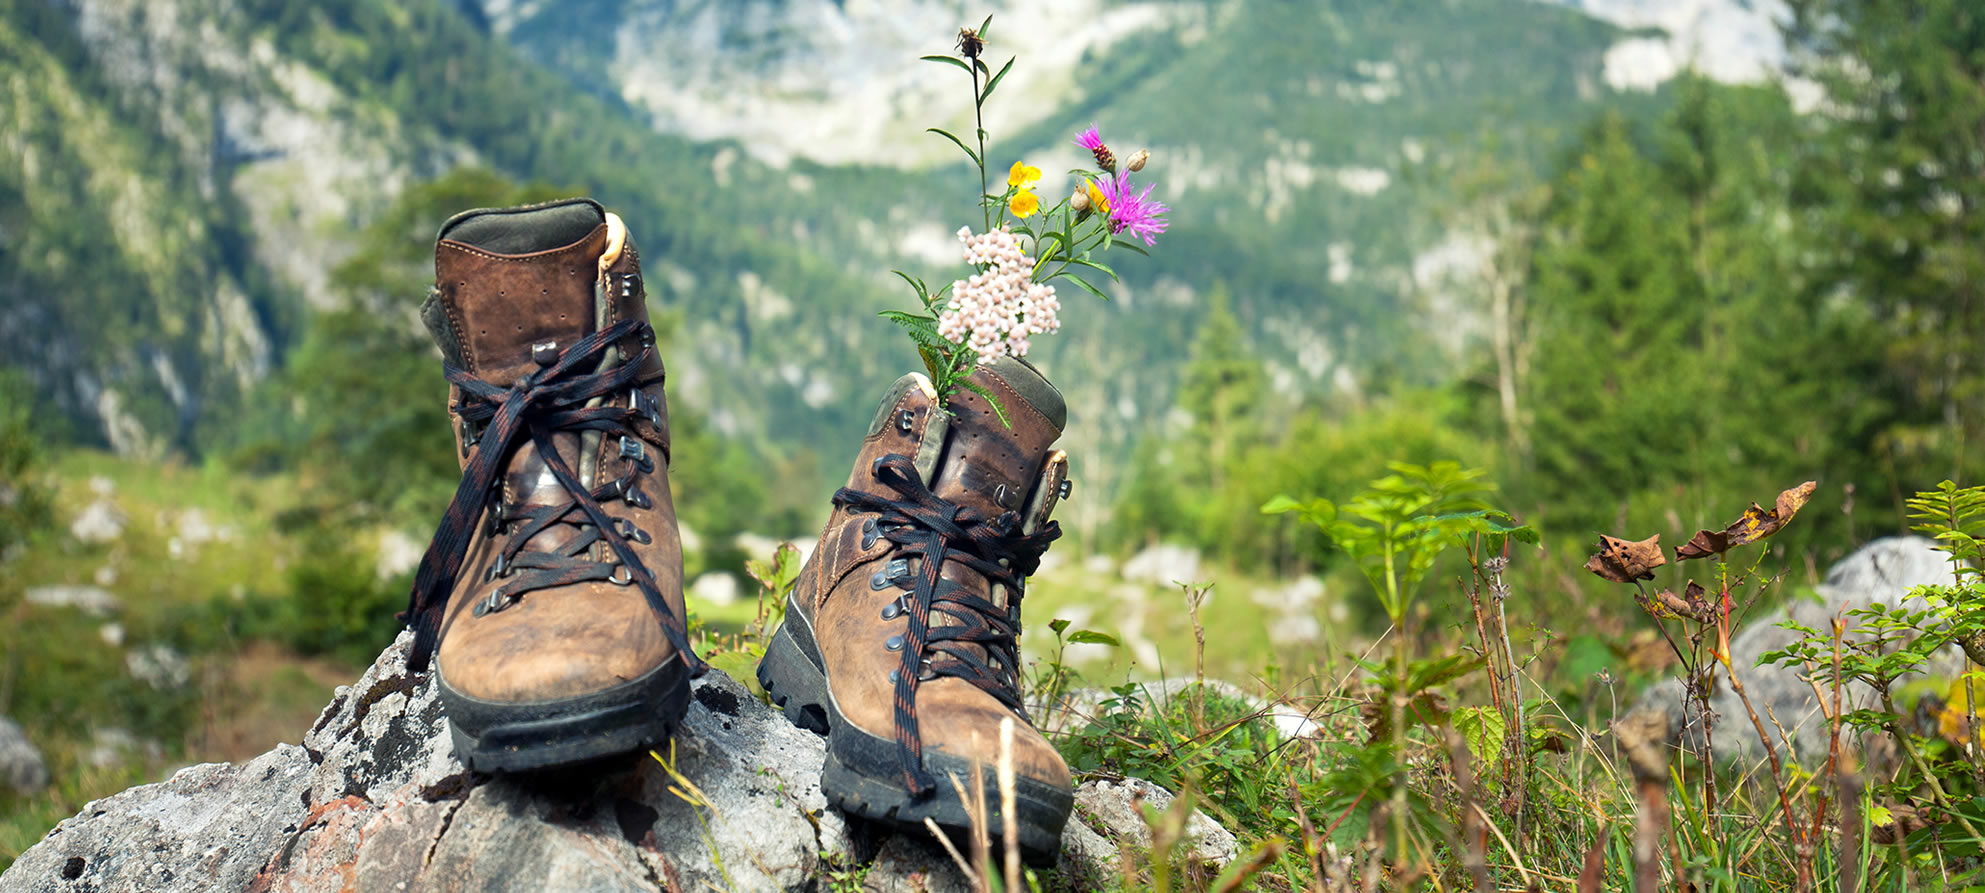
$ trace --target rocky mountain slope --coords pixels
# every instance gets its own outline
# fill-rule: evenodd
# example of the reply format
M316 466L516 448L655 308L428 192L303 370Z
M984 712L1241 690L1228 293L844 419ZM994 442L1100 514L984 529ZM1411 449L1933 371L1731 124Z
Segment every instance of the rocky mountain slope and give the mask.
M914 58L947 50L958 25L995 13L993 56L1021 59L988 112L996 168L1021 157L1051 173L1045 191L1069 187L1052 174L1080 160L1068 136L1094 120L1119 147L1153 149L1152 177L1174 223L1152 257L1118 261L1126 281L1108 306L1069 288L1064 334L1040 342L1040 359L1071 394L1076 454L1100 458L1088 477L1108 492L1108 470L1136 436L1165 426L1178 366L1211 292L1223 292L1253 336L1281 404L1358 399L1369 390L1444 378L1474 316L1440 285L1444 272L1479 261L1443 230L1457 174L1488 155L1538 164L1599 108L1654 109L1656 76L1616 72L1622 41L1655 39L1668 20L1626 3L1592 7L1640 30L1628 31L1574 9L1526 0L1483 0L1399 10L1381 3L938 2L499 0L470 4L344 0L305 8L254 0L85 0L56 6L13 0L0 5L9 153L0 165L0 348L27 357L42 391L126 453L201 446L228 420L213 413L281 363L314 308L337 300L327 274L351 248L351 235L406 185L465 162L598 194L623 213L652 260L651 293L682 316L671 391L725 434L783 449L849 434L875 386L914 362L914 353L873 312L911 300L887 271L898 267L943 282L959 274L949 235L970 215L973 174L925 125L963 125L970 107L961 74Z

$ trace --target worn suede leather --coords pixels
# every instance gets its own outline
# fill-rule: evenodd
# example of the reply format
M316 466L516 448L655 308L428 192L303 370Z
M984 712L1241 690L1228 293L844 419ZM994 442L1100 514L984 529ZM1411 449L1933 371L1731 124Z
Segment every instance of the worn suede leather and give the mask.
M982 397L964 391L950 398L951 418L934 420L933 394L920 375L876 416L880 425L864 440L847 486L892 497L872 476L873 463L884 454L934 454L935 464L923 470L934 492L947 500L997 514L1004 511L1034 512L1023 520L1031 530L1048 521L1066 471L1066 454L1050 448L1061 426L1023 399L1004 376L1038 374L1007 361L984 366L973 379L996 394L1014 426L1005 428ZM878 592L870 586L870 576L886 567L894 545L882 537L862 548L864 517L836 508L798 582L794 600L810 614L835 703L846 720L872 736L890 740L894 728L892 671L898 668L902 655L884 648L885 640L906 630L907 617L883 620L881 608L905 593L893 585ZM998 758L1000 719L1015 718L1014 763L1017 774L1066 789L1070 784L1069 769L1047 740L1022 717L964 679L943 676L919 684L916 709L926 753L939 752L993 766ZM992 593L981 574L948 562L940 573L1004 605L1005 593ZM932 612L932 627L950 623L941 610ZM950 792L949 781L940 780L939 792ZM1055 492L1036 497L1042 486Z
M506 609L475 617L472 608L505 581L488 579L491 562L508 540L508 528L493 532L487 516L480 523L448 606L435 661L447 684L463 695L493 702L520 703L553 701L597 692L647 674L677 656L638 588L597 581L531 591ZM551 341L563 347L622 318L647 318L637 249L600 214L601 223L576 243L520 254L501 254L444 238L436 246L436 298L460 345L465 369L493 384L508 385L534 367L531 346ZM634 428L655 470L636 475L636 486L651 499L647 509L619 500L603 506L609 516L625 519L651 539L646 545L629 539L679 618L683 613L681 547L668 478L669 441L663 367L658 359L645 368L640 387L660 409L659 422L639 421ZM562 458L588 488L628 473L638 462L622 456L618 439L561 432L552 438ZM503 501L530 506L562 505L569 497L528 442L511 454L503 476ZM578 534L570 524L554 524L524 545L525 550L551 550ZM481 446L463 443L462 425L455 426L459 454L465 467ZM611 553L600 543L592 557L611 562Z

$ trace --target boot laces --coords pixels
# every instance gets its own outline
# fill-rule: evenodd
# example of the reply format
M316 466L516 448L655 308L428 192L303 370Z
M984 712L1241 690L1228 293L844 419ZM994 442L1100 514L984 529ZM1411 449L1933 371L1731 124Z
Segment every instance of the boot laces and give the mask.
M909 457L894 453L876 460L872 477L899 495L891 498L847 488L836 491L834 503L853 512L876 512L864 536L880 536L898 545L890 563L870 581L874 589L908 585L906 596L890 607L908 614L907 632L885 644L902 655L898 669L891 674L894 685L894 733L907 787L918 797L935 791L935 783L922 764L922 747L915 695L921 682L947 676L966 680L1026 720L1018 679L1017 641L1025 578L1034 572L1044 551L1061 533L1054 521L1032 535L1019 533L1019 515L1011 510L990 518L980 510L946 501L929 490ZM1004 607L941 575L946 562L961 564L1008 592ZM932 610L940 610L946 625L931 627ZM921 559L913 571L909 565L912 558Z
M506 609L527 592L598 580L637 587L657 617L667 638L696 671L702 668L688 644L683 620L671 610L653 575L629 544L652 541L628 519L607 515L604 504L621 501L642 509L653 504L638 487L639 475L654 473L656 466L632 427L639 418L660 423L659 406L640 389L639 375L654 351L652 328L643 320L624 320L576 342L508 388L494 386L444 361L445 377L459 389L463 401L453 409L465 425L479 427L478 448L418 568L405 617L416 633L408 667L424 672L437 643L440 626L480 518L487 518L493 535L516 523L490 567L490 578L510 578L474 607L476 617ZM621 456L631 460L630 472L594 488L586 488L554 447L553 433L587 431L620 437ZM500 503L500 476L519 445L532 442L545 466L571 497L565 503L535 508ZM577 532L556 551L523 550L524 543L556 524L572 525ZM609 369L594 372L610 348L637 337L641 349ZM591 557L600 545L617 561L609 562ZM589 406L597 398L630 395Z

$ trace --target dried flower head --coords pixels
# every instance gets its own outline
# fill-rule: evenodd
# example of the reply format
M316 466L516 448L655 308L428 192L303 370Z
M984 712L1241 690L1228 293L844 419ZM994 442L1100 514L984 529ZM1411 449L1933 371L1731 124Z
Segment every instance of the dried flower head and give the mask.
M1126 162L1126 169L1131 172L1140 172L1146 165L1150 157L1149 149L1141 149L1130 155Z
M1087 213L1091 207L1091 202L1088 192L1094 185L1076 186L1069 199L1069 205L1072 210L1078 213Z
M977 59L983 51L985 43L976 30L969 28L961 28L957 40L956 46L961 56L967 59Z

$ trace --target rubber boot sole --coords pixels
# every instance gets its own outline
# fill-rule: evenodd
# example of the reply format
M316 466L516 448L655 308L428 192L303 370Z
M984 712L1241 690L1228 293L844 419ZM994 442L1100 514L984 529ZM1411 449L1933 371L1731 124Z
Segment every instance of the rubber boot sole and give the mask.
M558 768L646 749L669 739L684 715L690 693L689 673L683 660L674 657L642 677L581 697L537 702L491 702L460 693L439 678L439 693L458 758L470 769L483 772L519 772Z
M880 823L929 833L923 821L930 818L962 849L971 838L973 822L951 778L971 784L973 763L942 752L924 751L925 768L938 782L937 792L917 798L906 789L895 741L869 734L846 720L833 699L810 623L789 600L785 622L773 638L755 673L759 682L786 717L796 725L827 737L828 744L821 785L826 800L844 811ZM1018 840L1024 861L1037 867L1054 865L1059 858L1062 829L1073 806L1072 791L1019 775L1014 779ZM1002 844L1002 799L992 765L981 766L989 837L996 851Z

